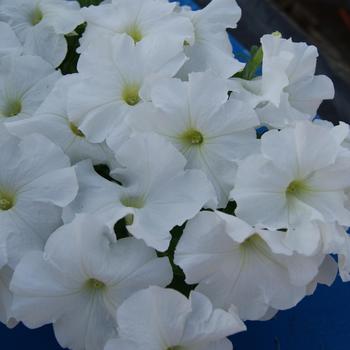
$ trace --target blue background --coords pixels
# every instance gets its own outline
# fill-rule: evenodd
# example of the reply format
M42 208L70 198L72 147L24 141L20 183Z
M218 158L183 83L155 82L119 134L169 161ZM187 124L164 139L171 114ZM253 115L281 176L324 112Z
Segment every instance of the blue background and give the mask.
M350 349L350 283L342 283L339 278L331 288L320 285L313 296L305 298L299 305L292 309L278 313L272 320L265 322L247 322L248 331L235 335L231 338L234 344L235 350L343 350ZM29 330L21 325L10 331L4 326L0 324L0 350L32 349L41 350L61 350L55 340L51 326L46 326L36 330ZM231 38L236 56L241 59L247 58L248 52L235 39ZM182 0L181 3L190 5L194 8L199 8L192 0Z

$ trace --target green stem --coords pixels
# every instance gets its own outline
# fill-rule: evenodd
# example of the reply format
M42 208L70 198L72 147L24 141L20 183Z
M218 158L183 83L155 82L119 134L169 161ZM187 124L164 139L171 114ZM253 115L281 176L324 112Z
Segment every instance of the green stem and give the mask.
M247 63L245 67L241 72L237 73L234 77L240 78L246 80L251 80L256 77L256 73L258 69L262 66L263 56L263 51L262 47L253 47L251 51L251 58Z

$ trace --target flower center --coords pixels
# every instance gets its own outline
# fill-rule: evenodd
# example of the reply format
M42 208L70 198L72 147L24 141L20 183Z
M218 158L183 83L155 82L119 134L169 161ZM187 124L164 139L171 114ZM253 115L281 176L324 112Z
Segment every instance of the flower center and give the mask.
M253 234L243 242L241 243L240 248L243 249L249 249L257 245L262 241L261 237L257 234Z
M297 196L298 195L305 191L309 190L308 189L306 185L303 181L299 180L293 180L288 186L286 190L286 194L289 195Z
M181 135L180 134L180 139L185 143L189 145L197 146L201 145L204 141L204 138L201 132L195 129L189 129Z
M105 288L106 287L105 283L102 282L96 279L92 278L93 279L89 279L86 283L87 288L91 290L101 290Z
M40 8L36 7L32 13L31 13L30 17L30 21L33 26L34 26L41 22L43 18L43 14Z
M133 84L132 85L128 85L123 89L122 94L122 98L128 105L133 106L134 106L140 102L139 92L139 88L137 85Z
M73 123L71 122L70 121L69 126L73 134L78 137L83 138L85 137L84 133Z
M143 199L139 197L126 197L121 199L121 203L126 207L129 207L139 209L145 206L143 205L145 204Z
M133 39L135 44L138 42L142 40L143 36L141 31L139 27L135 24L127 28L125 32Z
M0 193L0 210L2 211L6 211L11 209L14 205L14 199L10 195L2 193Z
M6 117L13 117L19 114L22 110L22 105L20 100L10 100L7 104L4 111L3 110L3 115Z

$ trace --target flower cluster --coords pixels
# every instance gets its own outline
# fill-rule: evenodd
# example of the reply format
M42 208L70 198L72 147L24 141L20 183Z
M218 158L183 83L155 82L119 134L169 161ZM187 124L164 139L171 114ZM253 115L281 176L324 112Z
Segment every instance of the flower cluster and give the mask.
M226 29L236 27L242 13L235 0L213 0L207 7L197 11L168 0L79 0L0 0L0 320L11 328L21 321L32 329L52 322L59 345L75 350L231 350L233 345L226 337L245 329L244 320L269 320L279 311L293 307L307 295L312 294L319 283L331 285L338 272L344 281L350 281L350 238L346 231L350 223L350 128L344 122L336 126L314 118L321 102L334 96L333 84L328 77L315 74L318 53L316 47L286 39L278 32L263 36L259 47L252 49L250 60L244 64L234 57ZM338 255L337 263L331 255Z

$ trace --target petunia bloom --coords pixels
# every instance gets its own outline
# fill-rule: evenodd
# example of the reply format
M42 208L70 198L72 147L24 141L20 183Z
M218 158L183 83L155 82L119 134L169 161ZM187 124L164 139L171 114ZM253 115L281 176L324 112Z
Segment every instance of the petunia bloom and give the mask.
M78 187L75 171L70 165L68 157L64 155L61 149L46 138L38 134L34 134L21 140L14 136L10 136L1 141L0 164L0 222L1 226L0 245L5 244L8 258L8 264L14 268L25 252L42 249L49 235L62 224L61 216L63 207L69 204L76 196Z
M87 137L90 142L99 143L103 141L115 130L120 131L132 110L149 100L149 92L153 83L159 79L173 77L186 59L181 46L176 45L166 42L166 38L151 44L141 42L136 46L131 38L125 34L111 38L103 38L88 47L80 57L78 66L80 81L74 84L69 92L68 111L71 119Z
M55 334L62 347L68 347L75 350L101 350L108 339L117 334L117 325L115 319L115 313L118 306L127 298L139 289L146 288L150 285L166 286L171 281L172 275L171 267L167 258L158 258L155 251L147 247L140 241L131 238L127 238L117 241L114 233L107 228L103 222L91 216L79 215L73 222L58 229L48 240L44 252L33 252L25 255L15 270L10 289L14 292L13 311L14 316L30 328L36 328L49 323L53 323Z
M330 129L319 126L306 121L296 123L295 127L286 128L280 131L274 130L264 134L262 138L261 154L249 156L241 162L237 174L235 187L230 196L238 203L237 215L251 224L274 229L279 229L297 226L302 222L317 220L330 223L335 222L346 226L350 226L350 210L345 206L347 198L345 192L350 186L350 179L347 175L350 168L350 162L349 151L340 145L347 135L347 127L343 133L344 124Z
M14 122L8 125L10 131L18 136L24 136L35 133L39 133L45 136L55 143L60 146L65 153L70 159L73 164L86 159L91 159L94 164L107 164L113 156L105 143L95 144L89 142L83 132L71 121L67 108L67 103L69 87L78 80L78 74L72 74L61 77L56 83L52 90L31 118Z
M0 11L0 20L6 22L12 27L23 46L23 54L39 56L49 63L54 67L58 67L65 57L68 49L66 40L64 35L74 31L77 26L84 21L80 14L80 7L77 1L45 0L2 0Z
M89 161L78 163L76 170L79 182L79 193L66 211L65 217L69 218L69 214L80 213L89 213L99 215L111 229L119 219L126 218L127 229L134 237L144 240L147 245L161 251L167 250L171 239L170 230L177 225L181 225L187 220L195 216L205 205L215 205L215 193L205 174L199 170L184 170L187 161L176 149L172 144L155 134L136 134L114 153L121 166L112 171L111 175L115 181L109 181L96 174Z
M228 98L227 80L216 77L211 72L190 74L188 82L183 82L177 79L167 79L155 84L151 92L152 103L135 109L130 117L130 125L135 129L141 131L150 131L155 132L172 142L187 159L186 169L200 169L207 175L215 188L220 207L225 207L228 201L229 194L234 185L235 173L237 169L237 161L252 153L257 152L259 143L256 137L255 126L259 125L259 121L254 110L242 102L232 98ZM113 140L118 138L112 134L108 140L108 144L113 144Z
M38 108L45 99L52 89L55 83L61 75L54 70L52 66L39 57L26 55L27 56L8 55L0 59L0 123L9 124L16 121L32 117Z
M314 279L324 258L323 254L307 257L295 253L289 248L284 245L285 232L256 229L236 217L219 212L202 212L188 222L175 252L175 263L181 267L185 273L187 284L198 284L195 290L209 297L215 307L219 307L228 310L233 304L237 307L240 317L245 320L257 320L263 318L270 309L283 310L295 306L307 293L308 284Z
M192 292L189 300L178 292L171 289L164 289L157 287L150 288L137 292L124 302L117 311L117 316L120 337L112 340L107 343L105 350L138 350L145 349L152 350L215 350L232 350L232 343L226 337L235 333L245 330L245 326L235 313L233 309L229 312L213 308L209 299L197 292Z
M301 120L312 120L316 115L318 109L322 101L334 98L334 87L332 82L327 76L321 75L315 75L316 65L318 54L316 47L294 42L290 39L285 39L275 33L271 35L264 35L261 39L263 53L262 72L262 76L257 77L250 81L233 79L240 84L239 92L237 96L253 106L256 110L260 118L262 124L275 128L282 128Z

